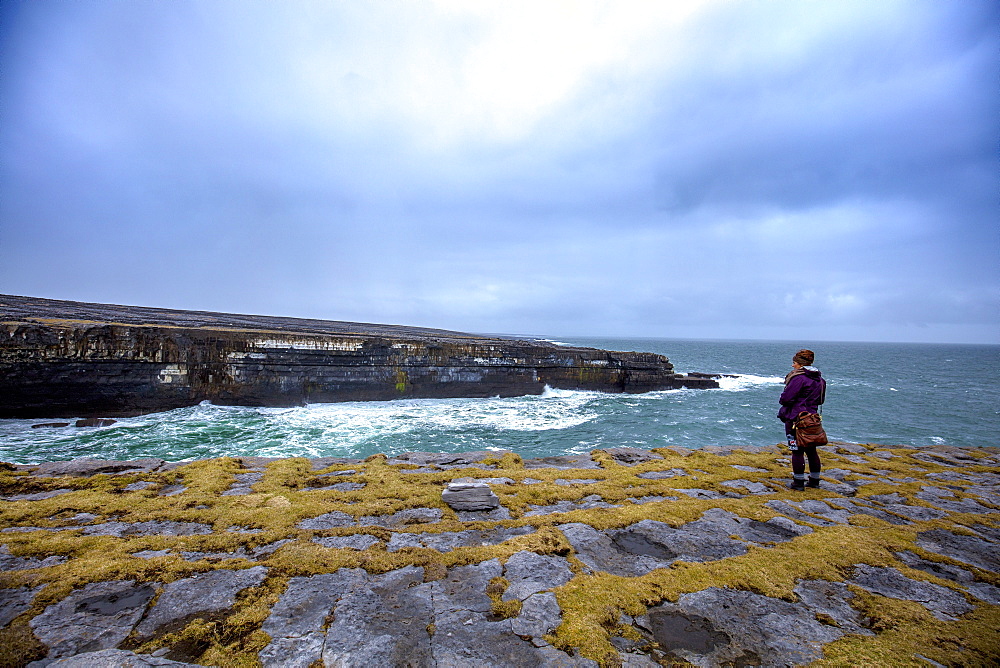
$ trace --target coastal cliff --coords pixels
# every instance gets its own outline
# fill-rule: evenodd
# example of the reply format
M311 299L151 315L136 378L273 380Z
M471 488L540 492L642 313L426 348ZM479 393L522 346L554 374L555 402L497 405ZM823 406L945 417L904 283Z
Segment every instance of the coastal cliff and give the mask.
M566 389L635 393L665 389L718 387L710 376L677 374L666 356L640 352L620 352L556 345L548 341L486 336L427 328L107 305L0 295L0 418L123 416L162 411L208 401L225 405L290 406L311 403L421 398L512 396L541 393L546 385Z

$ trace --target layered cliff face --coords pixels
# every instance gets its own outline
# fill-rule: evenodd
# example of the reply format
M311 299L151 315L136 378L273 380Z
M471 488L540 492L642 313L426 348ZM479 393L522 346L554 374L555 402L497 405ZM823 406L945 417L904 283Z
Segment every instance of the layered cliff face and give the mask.
M449 331L396 326L101 305L0 295L0 417L121 416L179 408L203 401L233 405L288 406L306 403L413 398L512 396L541 393L545 386L613 392L638 392L685 387L716 387L714 379L676 374L668 358L657 354L559 346L544 341L480 336Z

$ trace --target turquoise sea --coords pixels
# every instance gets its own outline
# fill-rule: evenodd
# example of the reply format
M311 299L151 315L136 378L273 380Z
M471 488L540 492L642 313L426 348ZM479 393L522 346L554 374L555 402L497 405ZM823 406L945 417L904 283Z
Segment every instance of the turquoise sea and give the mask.
M830 384L823 418L831 439L885 444L982 446L996 445L1000 422L1000 392L995 375L1000 366L1000 346L868 343L781 342L660 339L558 338L558 342L609 349L655 352L668 356L678 371L718 372L738 376L724 379L720 389L663 391L637 395L608 394L549 388L543 395L513 398L421 400L324 404L278 409L201 405L121 420L103 429L30 428L41 420L0 420L0 461L31 463L86 457L122 459L156 456L172 461L230 455L363 457L371 454L416 451L454 452L487 449L512 450L526 457L585 452L601 447L628 446L651 448L673 445L696 448L706 445L767 445L783 441L783 427L775 417L783 379L795 351L804 346L816 351L816 363Z

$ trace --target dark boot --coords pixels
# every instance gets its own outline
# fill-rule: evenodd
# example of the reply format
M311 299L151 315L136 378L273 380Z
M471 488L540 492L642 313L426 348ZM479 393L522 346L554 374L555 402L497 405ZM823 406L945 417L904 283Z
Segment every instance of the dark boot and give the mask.
M805 481L798 479L793 479L791 483L788 486L790 489L798 491L804 491L805 487Z
M820 478L809 478L806 483L806 487L813 488L820 488Z

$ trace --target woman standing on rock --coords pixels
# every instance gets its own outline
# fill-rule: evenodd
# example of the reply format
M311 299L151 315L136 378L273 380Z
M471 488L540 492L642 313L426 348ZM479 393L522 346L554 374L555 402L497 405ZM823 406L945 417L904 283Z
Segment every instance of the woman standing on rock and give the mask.
M794 490L802 490L806 487L819 487L821 464L816 447L799 447L795 438L794 421L801 412L816 414L820 405L825 402L826 383L818 369L812 366L814 359L814 352L803 348L793 356L792 369L785 377L785 388L779 399L781 407L777 417L784 422L787 441L791 454L794 479L789 486ZM807 457L809 465L809 479L806 483L805 462Z

